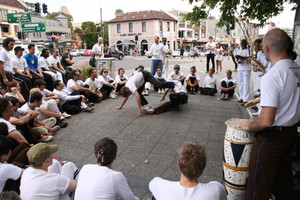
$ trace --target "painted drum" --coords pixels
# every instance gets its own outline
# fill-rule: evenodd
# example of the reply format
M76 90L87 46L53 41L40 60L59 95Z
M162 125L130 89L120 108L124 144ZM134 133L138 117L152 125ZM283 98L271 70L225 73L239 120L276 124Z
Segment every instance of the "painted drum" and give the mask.
M254 139L254 134L240 129L237 125L237 119L231 119L224 122L227 126L224 142L223 168L224 181L227 192L228 193L227 198L229 200L244 200L245 198L246 184L248 176L248 170L250 155L251 150Z

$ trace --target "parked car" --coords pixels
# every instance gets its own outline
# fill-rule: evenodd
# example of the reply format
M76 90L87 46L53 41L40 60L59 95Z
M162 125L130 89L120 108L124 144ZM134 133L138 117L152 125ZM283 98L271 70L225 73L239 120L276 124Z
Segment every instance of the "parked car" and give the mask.
M78 50L81 57L82 55L83 57L83 53L87 50L85 49L80 49Z
M172 55L175 59L175 57L180 57L180 49L177 49L173 51ZM185 51L183 55L185 57L189 57L189 52Z
M92 54L92 50L86 50L83 52L83 56L91 56Z
M124 57L124 53L121 51L120 51L114 47L110 47L109 50L110 51L112 52L112 57L117 58L120 60L122 60Z
M71 49L70 54L71 55L74 57L80 56L80 53L78 49Z
M197 52L197 53L199 57L205 57L206 54L205 53L200 51L199 49ZM189 52L189 56L191 57L194 57L194 51L190 51L192 52Z

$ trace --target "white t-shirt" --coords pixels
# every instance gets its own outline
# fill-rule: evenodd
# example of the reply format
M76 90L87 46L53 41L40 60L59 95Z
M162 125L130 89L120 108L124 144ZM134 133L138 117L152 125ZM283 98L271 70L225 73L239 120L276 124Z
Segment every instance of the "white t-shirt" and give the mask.
M45 88L43 91L40 91L44 98L45 97L50 97L52 92L49 90Z
M200 76L198 74L192 75L193 74L188 74L186 78L187 82L188 81L190 77L195 77L198 82L200 81Z
M164 79L166 82L167 79L165 75L163 74L160 76L157 75L157 72L154 76L155 78L160 79Z
M180 81L175 80L174 83L174 88L173 89L175 93L179 93L183 92L186 93L186 89L185 89Z
M20 190L20 197L24 200L58 200L60 199L60 195L66 193L70 183L70 179L65 176L58 174L54 173L50 173L44 170L36 169L29 167L24 171L21 179Z
M88 78L87 80L86 78L85 84L88 84L93 92L96 92L96 89L98 89L98 80L96 77L94 81L90 78Z
M80 95L68 95L70 94L68 90L66 89L61 90L61 91L54 89L53 92L54 93L58 96L60 101L59 100L60 105L62 105L67 101L71 101L76 100L80 98Z
M250 64L246 62L248 61L245 60L241 61L237 60L238 64L238 69L236 70L241 71L251 71ZM239 48L236 53L236 55L238 55L244 57L248 57L250 56L250 52L248 48L242 49L243 48Z
M72 86L77 85L78 85L76 81L72 79L69 79L67 83L67 89L71 94L73 91Z
M8 133L12 132L12 131L16 130L16 127L13 125L8 121L2 118L0 118L0 122L2 122L6 124L8 128Z
M175 182L166 180L159 177L155 177L157 178L152 179L149 184L149 188L151 192L156 199L157 200L177 200L175 199L182 200L226 200L227 197L226 194L224 186L222 185L218 182L214 181L207 183L200 183L196 186L192 188L188 188L181 186L179 182Z
M260 107L273 107L277 108L276 112L276 116L274 122L272 126L291 126L299 122L300 118L300 67L296 63L289 59L285 59L277 62L275 64L269 71L269 72L264 75L261 80L261 98Z
M18 109L18 113L21 115L25 115L28 110L37 110L39 107L32 109L29 105L29 103L25 103L22 107Z
M58 56L55 58L54 57L52 54L51 56L47 58L47 60L51 67L52 66L55 65L56 67L59 62L60 64L60 60Z
M2 192L4 187L7 180L10 179L16 180L21 176L22 170L21 168L11 164L5 163L0 163L0 192Z
M43 57L40 57L38 60L38 64L42 70L50 70L50 65L47 59Z
M116 75L115 81L116 85L123 80L126 80L124 79L128 80L128 78L125 74L121 77L118 73L118 75Z
M144 84L144 77L142 72L135 72L134 75L129 78L125 85L129 90L133 93Z
M12 69L18 69L20 72L25 74L26 73L25 69L27 68L27 64L26 60L22 57L19 58L15 56L11 61L11 65ZM14 70L12 70L12 73L15 74Z
M12 92L9 92L5 93L4 97L14 97L18 99L19 99L18 95Z
M173 78L179 79L183 76L185 75L183 73L179 71L177 75L174 71L170 73L168 77L169 79L173 80Z
M76 190L75 195L75 200L100 200L104 199L111 200L116 198L116 195L120 196L124 200L137 200L140 198L135 197L129 187L126 179L122 173L113 170L107 167L96 165L88 164L84 165L80 172Z
M204 82L204 87L207 88L216 88L217 82L217 78L215 77L206 76Z
M208 44L207 42L205 46L206 48L209 47L216 47L216 44L213 42L210 43L209 41ZM206 54L214 54L215 52L215 50L208 50L207 49Z
M4 48L3 47L0 51L0 62L1 60L4 64L4 70L8 72L12 72L12 70L10 58L10 53Z
M102 81L110 82L108 81L114 80L109 76L108 75L106 76L99 75L98 78L98 86L99 90L103 87L104 83L103 85Z
M155 60L162 60L163 58L162 53L165 52L166 52L166 50L163 44L159 43L160 44L156 44L156 43L152 45L150 49L149 53L153 53L152 59Z
M228 83L231 82L234 84L236 84L236 81L232 76L231 79L229 79L226 77L225 79L224 77L221 81L221 82L225 81L228 87Z
M99 45L98 43L94 45L93 44L92 52L97 53L103 53L103 48L104 50L103 44ZM95 58L100 58L100 56L96 55Z

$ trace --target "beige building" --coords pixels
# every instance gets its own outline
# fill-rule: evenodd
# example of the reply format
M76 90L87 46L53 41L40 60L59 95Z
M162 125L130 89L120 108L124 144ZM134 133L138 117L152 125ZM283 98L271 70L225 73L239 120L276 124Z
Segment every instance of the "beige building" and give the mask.
M115 18L109 21L108 20L108 24L109 46L118 46L118 49L122 50L126 53L131 48L135 48L143 54L145 50L148 51L154 42L154 37L159 35L161 39L162 36L167 38L167 43L170 49L175 50L176 46L177 36L178 32L177 23L177 19L171 16L163 11L156 11L150 10L148 11L130 12L122 14L122 13L117 14Z
M17 33L19 30L19 24L15 23L8 23L7 20L7 13L17 13L24 12L26 8L26 4L25 4L20 0L0 0L0 39L1 41L6 38L8 37L12 37L16 39L17 39Z

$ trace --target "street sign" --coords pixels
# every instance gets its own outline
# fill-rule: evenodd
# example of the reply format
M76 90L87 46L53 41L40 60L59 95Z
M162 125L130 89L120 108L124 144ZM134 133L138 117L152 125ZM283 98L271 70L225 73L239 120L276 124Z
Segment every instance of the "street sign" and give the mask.
M23 14L23 16L21 20L21 23L31 22L31 14L29 13L24 14L25 13L7 13L7 22L10 23L19 23L19 20Z
M21 25L22 29L23 32L28 33L40 32L44 32L46 31L45 24L46 23L37 22L35 23L26 23Z

